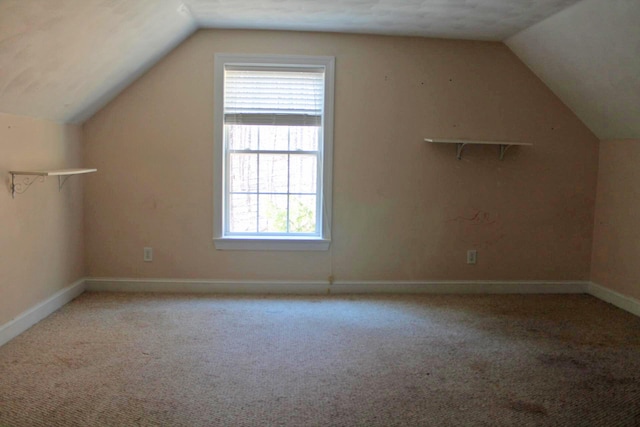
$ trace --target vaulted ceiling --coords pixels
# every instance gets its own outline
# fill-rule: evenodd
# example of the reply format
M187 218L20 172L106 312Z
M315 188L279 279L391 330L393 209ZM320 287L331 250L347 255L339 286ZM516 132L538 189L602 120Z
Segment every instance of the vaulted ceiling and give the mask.
M520 31L577 2L578 0L368 0L236 0L230 1L184 0L201 27L301 30L366 33L480 40L501 40Z
M506 43L578 116L600 139L640 139L640 0L584 0L579 3L509 38Z
M638 97L623 96L630 78L637 86L639 49L637 25L640 20L640 0L280 0L0 0L0 112L30 116L65 122L81 122L90 117L128 85L198 28L232 28L345 32L504 41L601 137L640 137L640 129L628 123L640 108ZM579 42L585 38L585 32L593 46L581 46ZM624 29L617 28L616 17L624 18ZM598 26L602 13L607 11L605 26ZM588 104L598 102L600 106L588 108ZM600 64L592 68L591 60Z
M92 115L124 88L196 29L193 18L179 0L0 0L0 112L37 117L66 122L80 122Z

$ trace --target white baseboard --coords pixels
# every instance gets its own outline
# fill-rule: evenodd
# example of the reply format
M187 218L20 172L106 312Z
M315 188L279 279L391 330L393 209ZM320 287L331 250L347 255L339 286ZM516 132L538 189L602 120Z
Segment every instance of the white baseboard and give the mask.
M81 279L59 291L51 297L21 314L16 318L0 327L0 347L86 291L117 292L207 293L220 294L279 294L302 295L353 294L577 294L586 293L640 317L640 301L604 287L593 282L575 281L429 281L420 282L398 281L339 281L331 284L323 281L228 281L206 280L161 279L91 278Z
M339 281L331 284L323 281L228 281L206 280L162 279L93 278L87 278L86 289L90 291L189 293L261 294L289 294L312 295L341 294L408 294L412 293L451 294L531 294L556 293L565 294L586 293L589 282L573 281L560 282L538 281L431 281L419 282L397 281Z
M588 283L588 293L593 296L631 313L637 316L640 316L640 301L624 295L593 282Z
M86 278L87 291L108 292L134 292L189 293L236 294L284 294L319 295L328 293L328 283L319 281L230 281L208 280L164 279L137 279L115 278Z
M66 304L81 294L85 291L85 279L81 279L57 292L51 297L35 306L22 313L17 317L5 324L0 326L0 347L22 333Z
M345 281L343 282L335 282L331 287L331 294L358 294L375 293L388 294L392 293L401 294L577 294L585 292L588 283L579 281L446 281L429 281L419 282L399 281L395 282L389 281Z

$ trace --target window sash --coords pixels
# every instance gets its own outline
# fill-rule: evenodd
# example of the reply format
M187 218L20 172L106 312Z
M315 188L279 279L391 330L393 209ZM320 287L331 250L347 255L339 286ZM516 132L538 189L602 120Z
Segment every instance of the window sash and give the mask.
M250 125L264 125L287 126L322 126L322 115L296 114L266 113L224 113L224 123L227 124Z
M322 149L323 145L322 130L318 129L318 151L288 150L228 149L227 135L225 126L224 134L225 166L226 173L224 183L224 236L253 236L276 237L321 237L323 233L322 225L323 221L323 197L322 188L323 178ZM270 155L268 154L288 155L287 180L287 191L282 193L260 192L260 174L259 159L260 155ZM287 197L287 205L286 232L270 232L260 231L260 195L274 195ZM256 154L258 161L256 191L231 191L231 167L231 154ZM289 155L310 155L316 157L316 184L314 193L291 192L290 178L291 174ZM256 232L247 232L231 231L231 200L232 195L253 195L257 196L256 217ZM315 232L297 232L289 231L291 207L289 203L291 196L315 196L316 200L315 209Z

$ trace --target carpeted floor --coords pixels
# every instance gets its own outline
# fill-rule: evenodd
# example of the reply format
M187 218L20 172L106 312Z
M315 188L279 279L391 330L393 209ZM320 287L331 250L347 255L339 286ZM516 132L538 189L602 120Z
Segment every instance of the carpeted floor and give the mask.
M588 296L517 295L501 296L259 297L86 293L0 349L0 425L22 426L640 426L640 319Z

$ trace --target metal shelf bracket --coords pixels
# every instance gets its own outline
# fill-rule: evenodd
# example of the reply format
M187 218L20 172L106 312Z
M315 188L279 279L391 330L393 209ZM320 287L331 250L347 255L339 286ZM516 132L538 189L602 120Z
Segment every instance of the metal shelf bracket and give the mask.
M75 169L59 169L31 171L8 171L11 175L11 186L10 186L12 197L14 199L16 194L24 194L35 181L44 182L47 176L58 176L58 189L61 191L68 178L74 175L96 172L98 170L93 168L89 169L86 168L82 169L77 168ZM19 176L24 178L15 178Z
M468 145L499 145L499 160L503 160L505 154L510 147L515 146L531 146L531 143L503 141L488 141L468 140L448 139L444 139L424 138L425 142L444 144L456 144L456 158L461 161L464 149Z
M26 176L21 180L17 180L16 177L17 174L11 173L11 188L12 198L15 198L15 194L21 194L25 193L32 184L37 181L44 182L46 176L36 176L38 175L30 176Z

